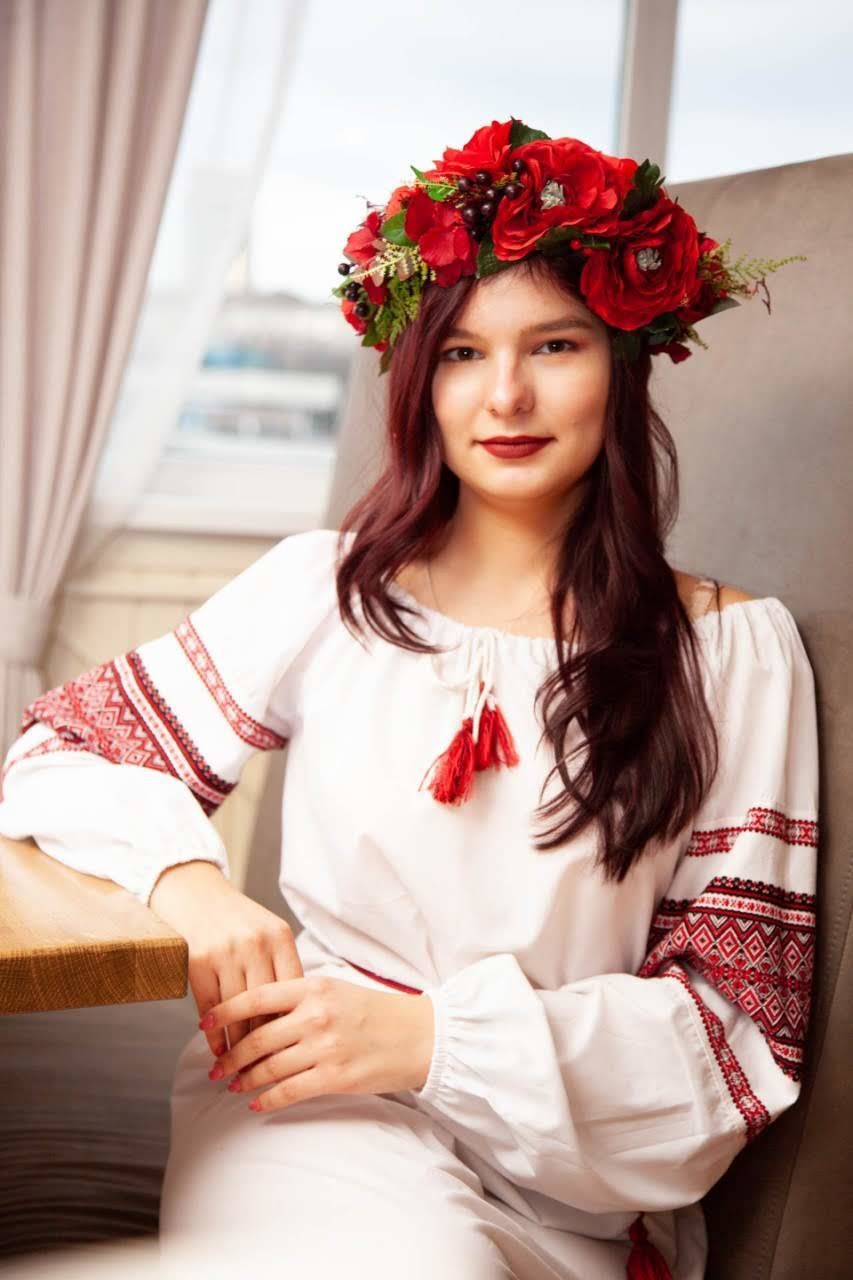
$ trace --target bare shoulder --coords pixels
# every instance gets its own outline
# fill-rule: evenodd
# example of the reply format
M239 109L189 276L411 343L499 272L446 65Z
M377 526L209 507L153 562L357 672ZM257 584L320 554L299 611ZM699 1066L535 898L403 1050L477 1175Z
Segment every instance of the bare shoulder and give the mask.
M754 597L734 585L720 584L719 597L715 590L698 589L701 582L707 582L708 578L673 569L682 602L691 616L711 611L721 610L732 604L749 601Z

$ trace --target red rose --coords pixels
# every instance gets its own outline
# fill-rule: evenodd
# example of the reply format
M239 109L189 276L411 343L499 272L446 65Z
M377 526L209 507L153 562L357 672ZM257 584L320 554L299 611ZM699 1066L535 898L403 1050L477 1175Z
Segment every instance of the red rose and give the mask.
M513 120L503 122L493 121L477 130L462 149L446 148L441 160L434 163L436 167L425 172L425 176L431 179L439 179L448 177L469 176L480 170L487 170L493 177L508 172L507 167L511 149L509 140Z
M379 210L373 210L356 231L350 235L344 247L343 252L345 256L360 265L367 265L376 254L377 248L374 243L380 236L380 227L384 220Z
M525 144L514 151L512 157L524 159L526 170L519 176L524 191L517 199L502 198L491 227L496 256L505 260L519 260L534 249L537 240L552 227L577 226L585 233L605 235L619 226L618 216L637 169L636 160L610 157L575 139L540 140Z
M696 295L699 237L695 222L680 206L662 194L655 205L623 223L628 233L614 243L610 250L595 250L588 257L580 278L580 289L588 306L612 327L627 330L639 329L664 312L673 312Z
M404 226L405 234L417 244L422 258L436 273L435 282L442 287L456 283L461 276L475 274L476 256L473 239L456 208L445 202L432 200L422 189L417 189L408 201Z

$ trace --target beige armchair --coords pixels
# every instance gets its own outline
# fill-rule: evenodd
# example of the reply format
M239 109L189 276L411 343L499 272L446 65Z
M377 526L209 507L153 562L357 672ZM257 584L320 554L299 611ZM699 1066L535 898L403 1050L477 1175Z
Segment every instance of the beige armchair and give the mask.
M704 1202L710 1238L709 1280L841 1280L852 1275L853 1111L847 1096L853 986L850 923L853 888L853 816L842 807L851 793L853 754L853 624L853 526L849 485L853 467L853 264L849 208L853 185L852 154L668 187L715 240L731 237L733 254L778 259L802 252L809 257L770 276L771 314L757 300L701 323L699 331L709 347L678 367L661 357L654 374L657 405L679 444L683 510L667 553L674 566L739 586L754 596L774 595L784 599L798 623L816 675L822 760L818 973L807 1075L799 1102L737 1159ZM382 411L384 388L375 373L375 353L359 349L343 425L337 471L326 525L336 527L377 466L376 416ZM259 812L247 891L270 906L281 900L276 883L280 832L278 809L285 758L275 759Z
M853 456L848 407L853 400L853 318L848 301L853 292L848 206L853 183L853 154L669 187L715 239L732 238L734 252L776 258L805 252L809 262L792 264L769 280L773 310L770 316L757 300L699 326L711 349L676 367L662 357L654 374L658 406L678 441L682 472L682 515L669 548L670 562L692 572L715 575L756 595L779 595L796 618L817 675L822 757L818 975L806 1079L799 1102L741 1155L706 1199L712 1280L840 1280L849 1275L853 1244L849 1207L853 1111L847 1099L845 1049L851 1040L851 816L842 809L853 756L851 701L851 527L847 487ZM149 1234L156 1230L160 1187L168 1144L170 1079L178 1050L195 1029L194 1002L184 1000L9 1016L0 1020L0 1084L5 1085L0 1172L0 1257L72 1242ZM358 348L343 421L338 469L325 525L334 527L374 473L385 388L375 373L375 353ZM280 832L279 807L286 751L274 758L258 815L245 890L275 911L289 914L277 887Z

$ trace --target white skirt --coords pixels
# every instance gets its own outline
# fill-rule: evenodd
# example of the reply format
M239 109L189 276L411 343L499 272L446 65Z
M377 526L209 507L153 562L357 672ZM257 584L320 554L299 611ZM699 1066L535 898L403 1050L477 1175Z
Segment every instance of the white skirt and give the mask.
M160 1205L160 1273L164 1280L231 1280L256 1262L266 1280L400 1280L432 1280L443 1275L474 1280L625 1280L629 1241L600 1239L538 1223L491 1194L463 1159L454 1136L415 1106L412 1093L323 1095L263 1115L249 1111L247 1093L230 1093L226 1081L211 1082L207 1076L214 1059L200 1030L184 1046L175 1068L171 1099L171 1140ZM707 1247L703 1213L697 1205L670 1214L645 1216L649 1233L669 1263L674 1280L703 1280ZM341 976L341 965L321 965L309 971ZM372 985L373 980L347 968L350 980ZM669 1228L667 1240L653 1233L662 1218Z

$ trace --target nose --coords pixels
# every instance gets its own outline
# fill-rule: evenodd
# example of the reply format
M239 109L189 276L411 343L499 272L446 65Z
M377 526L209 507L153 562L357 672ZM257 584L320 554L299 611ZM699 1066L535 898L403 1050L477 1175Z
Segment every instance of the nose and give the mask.
M533 405L533 393L532 382L519 360L512 356L496 360L488 390L487 409L495 417L511 417L522 411L529 411Z

